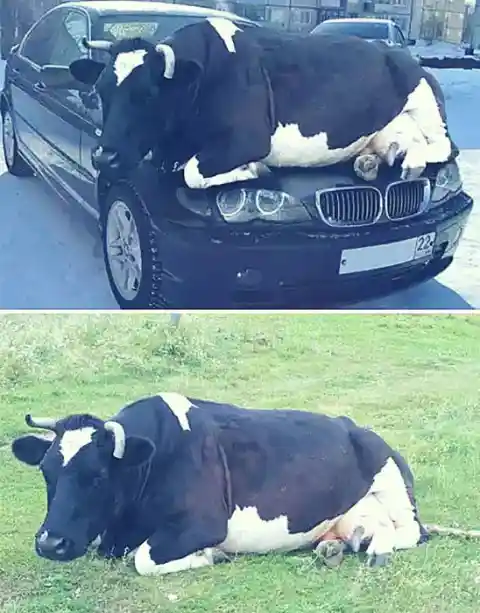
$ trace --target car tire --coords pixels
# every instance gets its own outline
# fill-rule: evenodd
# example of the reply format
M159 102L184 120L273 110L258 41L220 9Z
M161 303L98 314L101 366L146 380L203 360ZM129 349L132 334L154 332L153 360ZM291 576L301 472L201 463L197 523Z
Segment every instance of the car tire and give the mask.
M108 279L113 293L121 309L159 309L167 306L161 291L161 276L162 268L159 260L156 233L149 214L139 195L131 185L123 182L113 186L106 196L102 210L102 219L101 228L103 253Z
M2 139L3 153L8 172L13 175L19 177L26 177L33 176L34 173L32 169L19 153L17 138L15 132L13 119L9 109L5 109L2 115Z

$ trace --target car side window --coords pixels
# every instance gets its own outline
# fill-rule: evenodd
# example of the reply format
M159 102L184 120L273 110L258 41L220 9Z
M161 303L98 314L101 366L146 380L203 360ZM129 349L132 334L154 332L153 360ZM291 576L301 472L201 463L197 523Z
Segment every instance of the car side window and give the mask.
M73 10L63 11L62 19L59 24L55 41L50 56L49 64L68 66L71 62L88 56L88 51L82 44L82 39L88 36L88 25L87 16L81 12Z
M38 66L43 66L47 64L66 65L77 59L88 56L88 51L82 46L82 38L88 36L88 25L87 16L80 11L68 9L54 10L45 16L24 39L19 52L21 56Z
M56 31L59 25L59 18L55 12L47 15L40 21L39 21L25 38L21 44L19 51L19 55L36 65L41 66L49 63L49 59L51 54L55 38Z

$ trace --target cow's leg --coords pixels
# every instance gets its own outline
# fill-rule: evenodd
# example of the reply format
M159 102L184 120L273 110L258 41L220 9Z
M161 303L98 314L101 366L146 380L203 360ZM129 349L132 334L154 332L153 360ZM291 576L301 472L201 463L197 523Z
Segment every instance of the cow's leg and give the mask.
M230 133L228 138L215 141L188 161L184 169L184 176L186 184L191 188L203 189L235 182L255 179L269 170L260 160L266 157L270 149L270 134L260 131L252 134L250 130L243 130L240 126L237 131Z
M136 570L139 574L144 576L169 574L208 566L212 566L218 561L225 558L217 557L218 550L211 548L205 548L182 557L163 562L164 557L161 551L149 545L148 540L140 546L135 554L134 562Z
M428 155L427 144L422 136L422 139L413 143L408 147L402 163L402 168L401 179L415 179L421 176L426 167Z
M179 572L185 570L211 566L220 561L225 561L225 555L215 547L226 538L227 524L226 519L212 525L198 524L193 520L186 530L182 530L180 526L159 529L144 542L140 546L135 554L134 561L137 572L141 575L160 575Z
M366 552L367 554L367 566L384 566L389 562L395 548L395 527L392 521L386 521L378 524L374 532Z
M420 525L416 518L414 509L407 492L407 487L398 467L393 458L389 458L383 469L376 475L371 491L375 496L385 510L393 524L395 529L394 536L394 549L406 549L415 547L419 544L421 537L421 530Z
M446 161L452 155L452 144L448 135L446 124L443 119L433 92L426 79L422 78L416 88L409 96L403 111L408 113L414 121L425 138L427 145L427 163L437 163Z

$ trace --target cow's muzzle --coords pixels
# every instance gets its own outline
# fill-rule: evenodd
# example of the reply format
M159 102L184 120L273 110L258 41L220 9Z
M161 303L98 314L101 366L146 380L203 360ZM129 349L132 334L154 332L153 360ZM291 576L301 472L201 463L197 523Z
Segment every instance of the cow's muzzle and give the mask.
M50 532L43 531L37 535L35 541L35 549L37 554L41 557L56 561L67 561L74 558L74 547L72 542L68 539L56 535Z
M119 168L120 164L119 155L116 151L99 146L92 151L91 157L92 165L95 170L101 171L107 169L115 170Z

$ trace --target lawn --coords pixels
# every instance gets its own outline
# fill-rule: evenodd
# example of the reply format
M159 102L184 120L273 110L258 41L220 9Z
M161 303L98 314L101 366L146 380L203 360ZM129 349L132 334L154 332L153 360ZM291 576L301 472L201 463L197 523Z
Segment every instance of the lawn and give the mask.
M241 558L228 565L159 578L138 577L128 562L108 563L92 557L64 565L43 561L33 554L33 536L44 517L45 495L41 474L14 461L8 447L13 436L25 432L23 414L60 416L73 412L90 412L107 417L135 398L160 391L177 391L189 395L258 407L300 408L350 416L374 428L406 455L417 477L417 496L423 521L480 529L480 418L479 395L480 367L480 318L475 316L391 315L185 315L178 329L171 328L167 315L19 315L0 316L0 611L4 613L154 613L158 611L185 613L263 613L267 611L282 613L478 613L480 609L480 542L438 537L416 550L397 553L390 567L368 570L359 558L351 557L336 571L316 566L310 554Z

